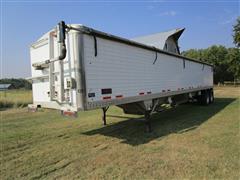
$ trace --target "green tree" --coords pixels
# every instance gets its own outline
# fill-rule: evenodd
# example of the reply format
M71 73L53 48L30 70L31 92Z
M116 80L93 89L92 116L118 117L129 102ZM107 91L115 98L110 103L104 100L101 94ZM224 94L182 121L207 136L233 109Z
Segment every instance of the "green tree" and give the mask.
M231 48L227 49L226 47L222 46L218 46L214 45L206 49L191 49L182 53L184 56L200 60L201 61L209 63L213 65L214 65L214 83L216 84L220 82L221 84L225 81L232 81L238 77L238 73L236 72L238 68L236 67L238 63L239 57L239 50L236 48Z
M228 49L223 46L218 46L214 45L206 49L204 53L204 60L214 65L214 82L217 83L222 83L225 81L231 81L233 80L233 76L228 70L228 63L226 59L228 53Z
M214 45L206 49L191 49L182 53L184 56L200 60L201 61L207 62L214 65L214 83L219 83L219 82L223 83L225 81L233 81L240 80L240 49L239 51L240 43L240 17L238 17L236 23L233 27L233 38L234 42L238 48L227 48L223 46L218 46Z
M184 51L183 50L182 55L190 58L196 59L200 59L199 54L200 56L199 51L198 49L190 49L186 51Z
M235 48L230 48L228 49L227 60L228 64L229 68L228 66L228 71L232 73L234 77L234 81L239 80L240 80L240 53L239 49Z
M233 34L234 32L233 36L234 42L237 47L240 47L240 17L238 17L237 20L236 24L233 26Z

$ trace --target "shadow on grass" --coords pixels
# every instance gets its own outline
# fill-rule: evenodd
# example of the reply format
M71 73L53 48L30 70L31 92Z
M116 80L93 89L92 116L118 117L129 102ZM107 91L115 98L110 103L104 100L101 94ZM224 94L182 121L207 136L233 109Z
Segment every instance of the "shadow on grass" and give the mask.
M122 143L126 143L134 146L147 143L154 139L160 139L170 134L175 133L183 133L192 130L196 129L198 127L203 123L223 109L232 102L237 99L231 98L216 98L214 104L207 106L200 106L196 104L185 104L167 111L155 114L152 117L152 124L153 132L149 133L145 133L145 125L142 120L130 118L124 121L121 121L98 129L85 132L82 134L89 135L94 135L99 134L112 137L121 139ZM124 116L117 116L117 115L113 117L122 118L127 118Z

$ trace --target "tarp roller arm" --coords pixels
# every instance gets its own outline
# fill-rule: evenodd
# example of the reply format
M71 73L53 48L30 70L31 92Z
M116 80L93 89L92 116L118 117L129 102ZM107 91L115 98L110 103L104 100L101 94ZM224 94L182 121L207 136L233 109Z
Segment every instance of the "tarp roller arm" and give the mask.
M59 56L52 59L45 61L48 63L56 61L65 59L67 51L66 48L65 40L66 38L65 34L66 32L66 26L64 21L62 21L58 23L57 28L57 38L59 45L59 54L60 52Z
M37 69L42 69L46 67L43 65L49 64L49 63L65 59L67 53L65 41L66 37L65 35L67 26L66 26L64 21L62 21L58 23L57 28L57 41L59 45L59 54L58 56L47 60L42 62L32 64L34 65L31 65Z

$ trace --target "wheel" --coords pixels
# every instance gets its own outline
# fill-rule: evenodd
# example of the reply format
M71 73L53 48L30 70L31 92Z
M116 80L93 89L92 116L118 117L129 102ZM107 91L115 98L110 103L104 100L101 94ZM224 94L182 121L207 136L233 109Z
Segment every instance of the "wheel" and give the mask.
M209 105L210 103L210 95L209 90L205 90L201 91L201 94L198 98L198 102L202 105Z
M204 105L209 105L210 103L210 96L208 91L206 91L206 93L204 101Z
M213 103L214 101L214 94L213 89L210 89L209 92L210 99L210 103Z

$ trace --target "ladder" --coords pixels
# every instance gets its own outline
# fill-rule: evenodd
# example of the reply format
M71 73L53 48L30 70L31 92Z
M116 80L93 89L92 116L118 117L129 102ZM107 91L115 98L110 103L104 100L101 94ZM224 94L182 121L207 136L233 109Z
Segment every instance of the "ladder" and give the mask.
M63 60L55 62L55 61L49 63L49 78L50 100L52 101L56 101L59 103L64 103L64 79L63 64ZM54 46L54 32L50 32L49 35L49 59L53 59L55 57ZM59 82L60 80L59 86L60 86L59 90L57 90L56 83L56 72L57 74L55 67L54 68L55 63L59 63Z

